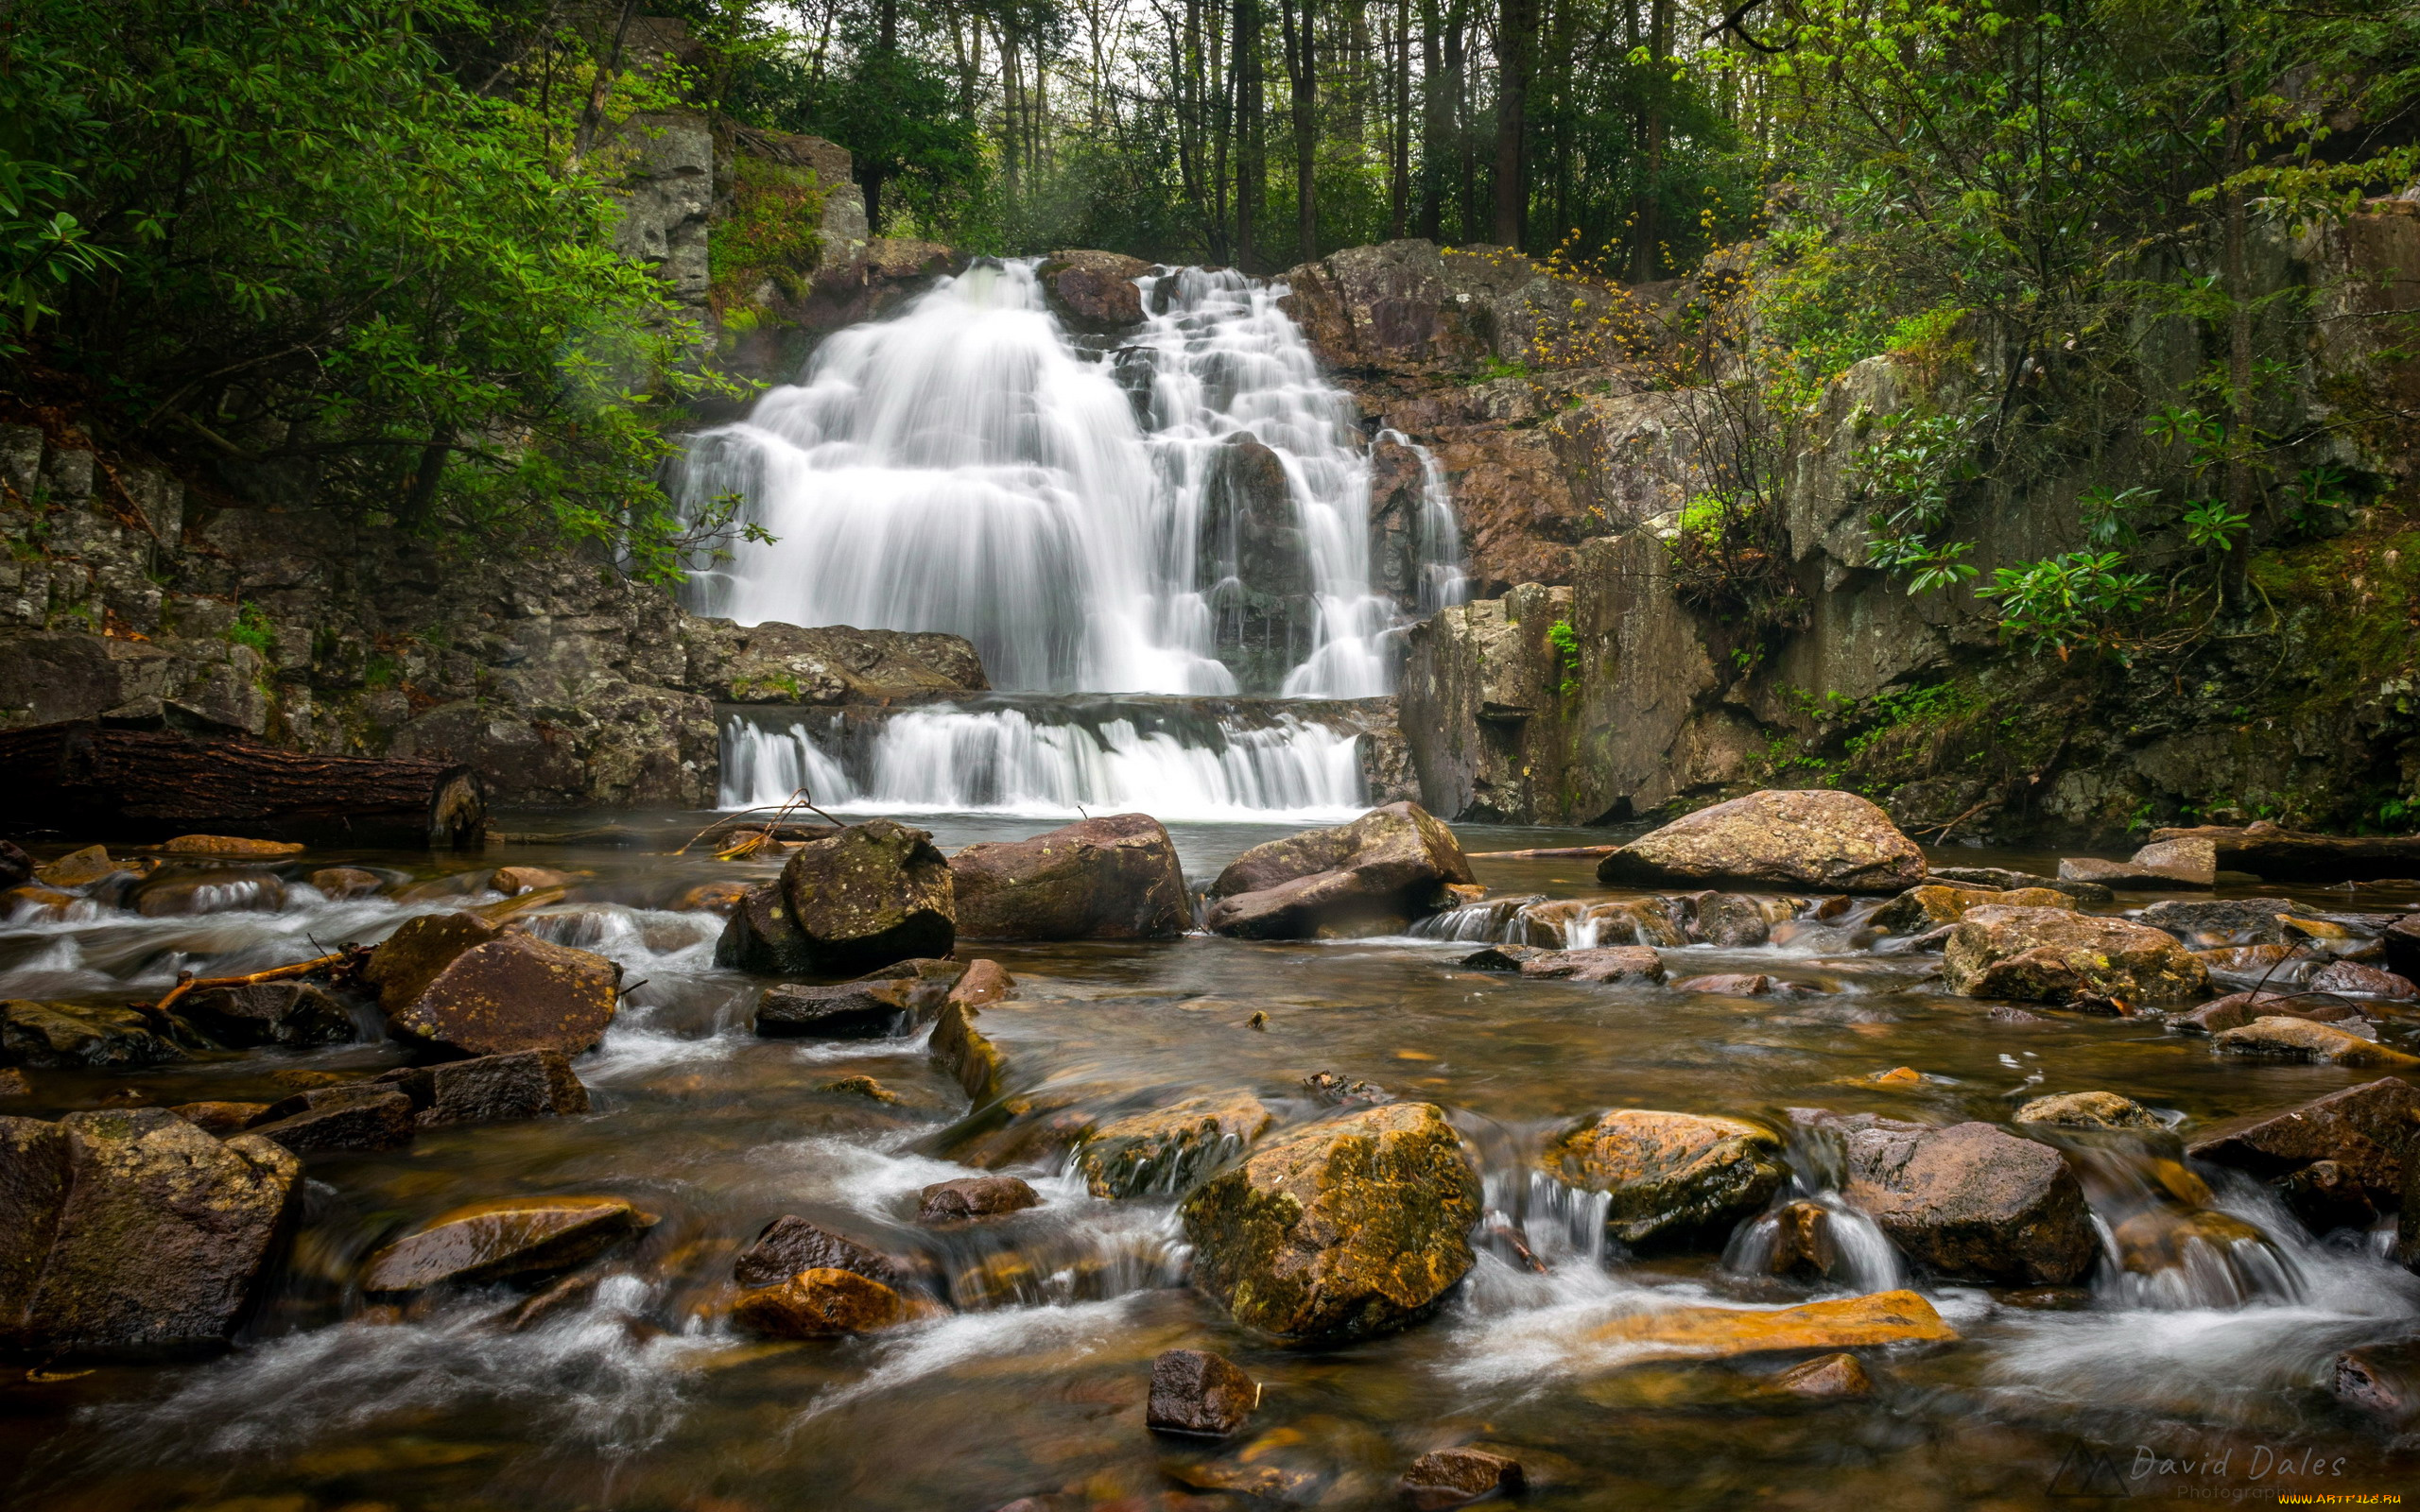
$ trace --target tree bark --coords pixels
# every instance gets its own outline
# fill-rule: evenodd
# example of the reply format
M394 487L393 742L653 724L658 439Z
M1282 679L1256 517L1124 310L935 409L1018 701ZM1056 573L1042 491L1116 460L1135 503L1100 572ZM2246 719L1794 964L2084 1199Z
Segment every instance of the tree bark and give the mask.
M247 741L204 741L165 730L119 729L83 721L0 732L0 826L14 834L44 833L152 841L195 833L279 839L317 839L366 845L464 847L481 844L486 819L485 788L472 768L446 761L302 754Z
M1315 0L1280 0L1281 27L1291 93L1291 116L1296 149L1298 256L1303 263L1317 259L1317 213L1316 164L1318 134L1315 24Z
M1527 188L1523 149L1530 59L1530 44L1534 7L1531 0L1500 0L1495 42L1498 69L1495 146L1493 192L1494 211L1493 239L1499 245L1517 249L1523 246Z

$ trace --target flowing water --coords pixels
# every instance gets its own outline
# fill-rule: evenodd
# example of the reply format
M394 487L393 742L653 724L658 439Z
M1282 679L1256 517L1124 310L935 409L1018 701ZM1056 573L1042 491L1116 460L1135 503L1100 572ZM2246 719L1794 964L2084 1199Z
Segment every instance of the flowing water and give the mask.
M998 698L927 706L896 721L876 757L851 762L821 720L726 716L724 803L778 800L805 780L818 797L862 807L1072 813L1076 808L1143 806L1170 817L1339 814L1358 807L1358 780L1340 787L1338 740L1315 718L1291 717L1294 739L1271 733L1288 714L1224 706L1206 720L1113 713L1096 720L1044 695L1267 696L1282 699L1361 699L1391 693L1403 626L1465 595L1455 519L1443 473L1425 453L1404 603L1374 587L1371 442L1361 432L1353 398L1322 377L1302 332L1279 306L1287 288L1224 270L1177 269L1141 279L1146 321L1115 344L1070 335L1049 313L1030 263L1009 261L946 280L893 318L839 332L818 351L801 383L765 395L749 419L694 441L681 487L692 511L731 497L773 541L740 542L692 580L692 608L742 620L957 632L975 642ZM1236 478L1241 450L1266 459L1270 498L1249 508Z
M1939 990L1930 956L1875 953L1854 909L1758 949L1664 948L1672 974L1763 971L1806 990L1760 998L1512 978L1460 967L1469 939L1031 945L986 949L1020 978L1022 1000L985 1016L1010 1055L1015 1091L1099 1115L1242 1087L1290 1122L1324 1114L1302 1080L1322 1070L1446 1108L1484 1175L1478 1265L1426 1323L1342 1349L1285 1349L1246 1335L1184 1283L1188 1258L1171 1198L1093 1199L1046 1144L1017 1154L911 1039L826 1043L758 1040L746 1027L759 982L711 966L718 916L677 905L691 885L771 869L622 850L516 847L499 858L582 872L569 897L525 916L534 931L621 960L634 988L601 1047L578 1062L596 1102L586 1117L425 1131L407 1151L312 1157L293 1254L236 1350L217 1361L11 1378L0 1432L9 1503L30 1508L836 1508L984 1510L1028 1494L1087 1509L1395 1505L1392 1479L1423 1450L1473 1440L1506 1447L1529 1467L1538 1507L2056 1507L2099 1454L2146 1505L2411 1486L2415 1454L2332 1407L2324 1386L2334 1351L2420 1331L2420 1287L2364 1233L2308 1234L2257 1185L2208 1167L2193 1201L2251 1222L2265 1239L2145 1276L2105 1263L2086 1285L2044 1293L1945 1285L1913 1271L1847 1203L1820 1140L1793 1144L1791 1199L1826 1208L1838 1263L1793 1280L1764 1275L1771 1224L1745 1224L1724 1252L1637 1261L1603 1238L1602 1203L1537 1174L1534 1154L1566 1121L1617 1105L1738 1114L1786 1126L1791 1107L1998 1123L2033 1094L2106 1087L2160 1110L2176 1132L2075 1140L2074 1156L2105 1228L2181 1191L2179 1137L2225 1115L2288 1107L2371 1074L2226 1060L2150 1022L2061 1014L2006 1024ZM229 888L211 914L150 919L106 910L0 931L0 996L113 1001L158 991L179 969L216 972L288 961L484 893L333 903L290 882L275 913ZM497 1286L398 1314L359 1296L361 1258L401 1228L466 1201L539 1193L614 1193L663 1216L644 1240L603 1258L586 1301L516 1332L497 1321L522 1294ZM1945 1348L1869 1351L1875 1396L1815 1405L1761 1389L1779 1364L1637 1364L1590 1332L1611 1317L1690 1302L1757 1308L1906 1283L1920 1286L1964 1338ZM794 1212L926 1258L957 1310L890 1333L812 1345L752 1341L723 1319L733 1254L776 1215ZM230 1052L144 1072L45 1074L7 1112L45 1116L108 1100L269 1099L291 1071L374 1071L403 1052L368 1041L320 1050ZM1262 1408L1228 1445L1154 1439L1141 1420L1150 1356L1179 1345L1221 1350L1266 1384ZM1640 917L1577 859L1478 862L1498 896L1543 901L1501 910L1488 934ZM1029 1177L1046 1201L1028 1213L953 1231L915 1224L916 1192L984 1158ZM1196 879L1285 825L1178 824L1173 833ZM1030 822L947 816L928 819L944 846L1030 832ZM1199 1486L1274 1468L1286 1495L1267 1503ZM1463 827L1473 850L1599 837ZM311 856L433 876L426 855ZM879 1079L893 1104L826 1089L852 1074ZM1958 852L1955 861L2040 866L2042 858Z

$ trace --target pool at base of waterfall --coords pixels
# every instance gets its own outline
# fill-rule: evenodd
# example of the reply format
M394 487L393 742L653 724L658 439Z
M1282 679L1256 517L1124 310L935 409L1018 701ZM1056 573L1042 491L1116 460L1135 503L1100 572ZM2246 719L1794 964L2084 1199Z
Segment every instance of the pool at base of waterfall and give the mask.
M1169 941L959 946L1011 972L1017 995L981 1019L1006 1063L1005 1100L974 1102L924 1039L758 1039L749 1020L769 980L715 967L714 885L771 878L776 863L665 855L714 815L616 817L615 846L574 816L507 816L513 842L478 856L316 851L286 863L284 887L211 895L211 912L154 915L95 907L0 925L0 998L110 1004L384 936L410 916L498 901L490 868L508 863L569 874L517 916L527 933L620 962L627 992L600 1047L573 1060L593 1107L571 1116L422 1128L402 1149L307 1153L296 1228L263 1300L227 1354L167 1364L23 1360L5 1382L0 1485L27 1512L130 1506L290 1512L389 1509L983 1512L1020 1501L1043 1509L1392 1508L1407 1467L1430 1451L1471 1445L1521 1463L1527 1507L2026 1508L2089 1495L2184 1503L2409 1488L2420 1453L2328 1394L2337 1352L2420 1333L2420 1281L2392 1263L2377 1228L2313 1234L2248 1175L2183 1161L2181 1141L2226 1117L2290 1108L2379 1074L2231 1057L2144 1021L2053 1012L2010 1021L1944 990L1933 956L1872 950L1861 903L1793 919L1777 944L1658 946L1666 980L1555 981L1462 966L1479 941L1600 919L1582 906L1651 896L1597 885L1589 857L1480 857L1474 868L1503 906L1424 935L1266 945L1196 934ZM1070 1160L1071 1132L1188 1098L1256 1098L1279 1134L1379 1102L1432 1103L1457 1130L1482 1194L1470 1270L1409 1326L1338 1347L1303 1348L1253 1332L1201 1289L1170 1183L1105 1198ZM1796 1109L2002 1126L2032 1096L2115 1091L2152 1109L2162 1126L2065 1142L2099 1226L2094 1269L2069 1287L1945 1282L1899 1252L1844 1198L1834 1160ZM1652 1254L1615 1238L1605 1199L1557 1180L1545 1152L1581 1121L1617 1108L1738 1117L1785 1132L1782 1180L1756 1216ZM657 1222L571 1269L397 1297L362 1290L366 1259L412 1227L473 1202L557 1194L624 1198ZM734 1321L734 1259L782 1215L801 1217L898 1257L935 1305L894 1327L841 1338L769 1339ZM296 1049L199 1050L162 1066L36 1070L0 1112L37 1119L96 1107L272 1101L315 1079L357 1078L405 1064L402 1046L376 1040ZM1829 1396L1784 1377L1807 1352L1676 1355L1641 1348L1713 1313L1731 1317L1910 1286L1956 1338L1857 1349L1863 1379ZM1154 1357L1173 1348L1216 1350L1259 1384L1250 1419L1226 1440L1155 1435L1145 1423ZM2120 1259L2128 1220L2188 1190L2235 1255ZM994 1218L920 1219L925 1187L997 1174L1023 1177L1039 1201ZM1170 826L1197 886L1248 846L1302 827L1267 818ZM922 816L944 850L1045 827L996 813ZM1517 830L1458 826L1471 852L1602 843L1604 832ZM378 894L338 901L306 879L339 863L384 880ZM1825 1226L1832 1262L1781 1268L1796 1224ZM2043 858L1963 850L1943 861L2042 869ZM1203 1179L1232 1148L1216 1144L1173 1182ZM1729 975L1735 990L1685 990L1685 979Z

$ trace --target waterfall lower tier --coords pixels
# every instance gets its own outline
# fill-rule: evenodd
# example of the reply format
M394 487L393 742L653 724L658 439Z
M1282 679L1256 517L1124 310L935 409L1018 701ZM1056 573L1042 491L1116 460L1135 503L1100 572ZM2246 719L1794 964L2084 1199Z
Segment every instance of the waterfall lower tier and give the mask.
M723 714L721 803L726 809L779 804L803 785L821 807L865 812L965 812L1074 818L1084 813L1145 812L1164 820L1342 820L1359 814L1374 798L1372 772L1394 736L1392 699L1322 700L996 695L970 700L899 708L732 708Z

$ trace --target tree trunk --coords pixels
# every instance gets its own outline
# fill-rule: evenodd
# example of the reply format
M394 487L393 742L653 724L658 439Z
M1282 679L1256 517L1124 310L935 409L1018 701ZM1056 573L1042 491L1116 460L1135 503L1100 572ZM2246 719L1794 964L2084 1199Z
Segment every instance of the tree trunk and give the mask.
M1237 119L1236 128L1237 181L1236 188L1236 256L1237 266L1250 273L1259 266L1256 238L1265 185L1264 143L1264 110L1260 0L1235 0L1234 42Z
M1451 109L1441 49L1440 26L1436 0L1422 0L1422 95L1424 125L1423 135L1420 234L1433 242L1442 239L1444 172L1450 158L1449 138Z
M170 730L111 728L85 720L0 733L0 824L10 833L152 841L198 832L257 838L321 840L361 845L465 847L481 844L486 819L485 788L472 768L446 761L306 755L245 741L202 741Z
M2224 206L2222 275L2227 298L2229 404L2224 476L2226 506L2230 511L2250 520L2256 489L2252 452L2256 444L2252 309L2253 298L2248 268L2248 206L2240 190L2230 184L2221 191ZM2246 95L2240 37L2231 26L2226 34L2227 104L2222 174L2230 180L2245 167ZM2249 525L2220 556L2220 583L2223 600L2229 609L2241 610L2248 599Z
M1672 0L1651 0L1647 41L1651 76L1640 123L1641 180L1634 205L1633 283L1649 283L1658 275L1661 230L1657 211L1666 127L1663 104Z
M1390 239L1402 239L1407 233L1410 203L1410 45L1411 0L1397 0L1394 15L1394 26L1392 92L1392 165Z
M1305 263L1317 258L1317 215L1316 164L1318 131L1314 0L1280 0L1281 26L1291 94L1291 117L1296 151L1298 257Z
M1533 9L1529 0L1500 0L1495 43L1498 70L1495 145L1493 182L1493 239L1499 245L1517 249L1522 247L1526 201L1523 145L1530 62L1530 26Z

